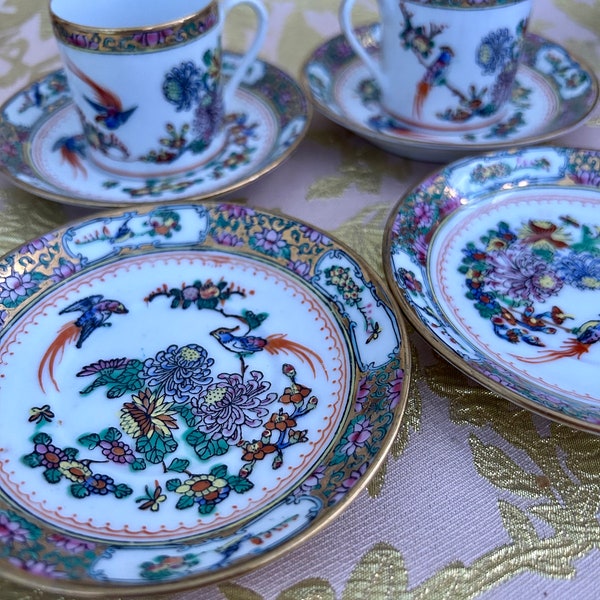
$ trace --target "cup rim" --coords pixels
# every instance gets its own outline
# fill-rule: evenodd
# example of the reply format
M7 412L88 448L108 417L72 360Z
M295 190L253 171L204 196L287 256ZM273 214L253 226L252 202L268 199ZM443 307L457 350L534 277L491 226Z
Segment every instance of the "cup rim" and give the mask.
M92 51L106 53L130 53L142 51L154 51L181 44L196 38L211 30L218 22L218 0L213 0L200 10L172 20L154 24L131 27L106 27L80 24L60 16L52 8L53 1L49 0L49 11L53 32L58 41L66 45L82 51ZM154 45L139 40L143 34L154 33L163 34L162 39Z
M81 31L87 33L93 33L127 35L143 32L164 30L176 26L180 26L194 20L201 19L217 9L218 5L218 0L211 0L204 8L188 13L183 16L149 25L118 27L111 27L80 24L73 20L59 16L53 8L53 0L49 0L48 5L49 12L52 22L61 24L65 29Z
M401 0L402 4L406 3L415 6L426 8L446 10L469 11L483 11L507 9L522 4L532 3L532 0L484 0L484 2L475 4L467 0Z

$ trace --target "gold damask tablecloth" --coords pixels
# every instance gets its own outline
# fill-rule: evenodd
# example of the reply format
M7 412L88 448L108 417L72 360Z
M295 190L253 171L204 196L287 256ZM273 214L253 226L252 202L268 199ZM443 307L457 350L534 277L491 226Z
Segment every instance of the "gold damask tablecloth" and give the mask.
M413 378L403 428L382 470L341 517L299 547L256 571L219 585L169 596L169 600L370 600L494 598L600 598L597 574L600 568L600 438L556 424L521 410L475 384L432 352L424 341L413 333ZM305 140L290 159L267 176L228 197L270 210L282 211L322 227L350 245L382 273L381 242L385 221L400 196L436 166L389 155L317 115ZM55 43L51 36L45 0L0 0L0 102L37 76L59 66ZM271 16L269 38L261 56L298 77L304 60L319 43L339 33L336 0L266 0ZM600 0L535 0L531 30L561 44L591 65L600 65ZM0 252L6 250L90 210L59 205L24 193L0 178ZM600 111L596 111L582 128L555 141L559 144L600 149ZM226 48L242 50L251 18L240 8L227 28ZM39 590L29 590L0 580L0 600L51 600L59 596ZM358 22L376 21L375 0L359 1Z

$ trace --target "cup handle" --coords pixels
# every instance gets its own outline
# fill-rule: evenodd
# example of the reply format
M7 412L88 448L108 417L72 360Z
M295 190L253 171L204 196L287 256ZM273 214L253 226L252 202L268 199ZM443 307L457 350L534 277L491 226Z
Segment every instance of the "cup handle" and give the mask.
M224 87L224 102L226 107L231 105L231 100L251 64L255 61L266 37L268 21L268 15L265 5L259 0L224 0L221 5L222 17L223 22L229 10L238 5L245 4L250 6L256 14L258 21L258 27L254 39L252 43L245 53L234 72Z
M378 62L372 58L358 39L355 33L352 23L352 10L356 0L342 0L339 11L339 19L341 28L348 42L355 53L365 64L368 69L371 73L379 87L383 89L385 78Z

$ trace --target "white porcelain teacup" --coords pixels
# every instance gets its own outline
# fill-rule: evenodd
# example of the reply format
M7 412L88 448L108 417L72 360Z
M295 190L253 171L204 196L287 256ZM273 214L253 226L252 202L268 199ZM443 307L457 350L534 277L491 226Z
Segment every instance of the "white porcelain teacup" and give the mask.
M353 29L351 15L355 0L342 0L340 11L341 28L355 53L364 61L380 90L381 107L410 126L443 132L482 127L501 117L502 108L510 98L530 15L532 0L377 0L381 23L379 58L368 52L358 40Z
M267 12L261 0L50 0L50 14L72 97L83 124L89 159L101 168L121 176L157 176L182 172L204 163L217 153L224 144L223 119L238 86L263 44L267 27ZM225 84L221 76L222 38L224 20L230 9L239 4L248 4L256 14L258 22L254 39L233 75Z

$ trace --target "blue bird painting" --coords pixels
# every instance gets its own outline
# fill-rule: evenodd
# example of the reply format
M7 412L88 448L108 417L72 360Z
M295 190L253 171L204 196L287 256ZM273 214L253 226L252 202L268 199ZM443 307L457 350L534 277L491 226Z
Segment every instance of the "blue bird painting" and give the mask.
M60 329L56 338L50 345L44 354L38 368L38 379L41 389L44 390L43 380L46 369L51 380L58 391L58 386L54 376L54 370L56 362L63 353L66 346L74 341L76 348L81 348L84 341L98 328L112 326L107 320L114 314L125 314L129 312L123 303L116 300L106 299L101 295L92 295L73 303L60 311L59 314L77 312L81 313L77 319L66 324Z
M242 374L246 368L244 358L261 351L274 355L282 353L295 355L308 363L313 373L316 374L315 361L319 363L322 369L327 372L322 358L312 350L301 344L287 339L285 334L275 334L264 338L251 335L233 335L239 328L221 327L210 332L212 336L216 338L222 347L238 356L242 365Z
M431 90L435 86L445 85L446 81L446 75L454 54L453 50L447 46L441 46L439 54L435 61L427 67L426 71L422 78L418 83L413 105L413 111L416 117L421 117L424 104Z
M531 364L550 362L562 358L571 357L579 359L585 354L589 352L591 346L600 340L600 320L593 319L585 322L580 326L572 330L574 337L566 339L558 350L548 350L540 352L537 357L517 357L523 361Z
M135 107L124 110L121 100L116 94L96 83L71 62L69 62L68 67L70 71L91 88L94 90L94 99L84 96L85 99L94 110L96 112L95 121L101 124L109 130L115 130L124 125L135 111L137 107Z
M72 136L65 136L58 139L53 145L52 150L60 152L61 157L63 161L71 165L75 178L80 171L84 177L87 177L87 171L82 161L85 160L85 141L83 133Z

